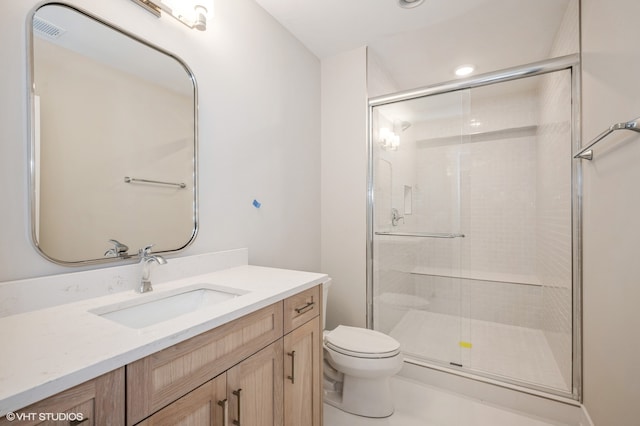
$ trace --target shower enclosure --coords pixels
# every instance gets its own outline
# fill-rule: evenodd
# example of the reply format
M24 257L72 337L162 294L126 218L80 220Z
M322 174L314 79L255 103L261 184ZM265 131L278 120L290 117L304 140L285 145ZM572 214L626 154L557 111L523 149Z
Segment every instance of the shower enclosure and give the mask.
M397 338L408 362L498 381L508 385L576 399L580 398L579 286L580 282L580 212L579 198L580 165L571 158L579 143L577 132L577 57L569 56L483 76L370 100L368 259L368 326Z

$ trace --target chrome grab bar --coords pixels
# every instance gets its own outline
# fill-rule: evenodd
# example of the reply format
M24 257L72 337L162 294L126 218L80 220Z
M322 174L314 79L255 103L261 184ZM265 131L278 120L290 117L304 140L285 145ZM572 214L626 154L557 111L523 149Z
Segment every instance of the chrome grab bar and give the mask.
M182 189L186 188L186 184L184 183L176 183L168 182L153 180L141 179L133 178L126 176L124 178L124 182L127 183L141 183L156 184L161 185L174 186L178 187Z
M375 235L386 236L392 236L415 237L440 238L450 238L448 239L457 238L464 238L466 234L456 233L441 233L419 232L375 232Z
M606 137L613 132L617 130L629 130L640 133L640 117L633 120L626 122L614 124L595 138L589 144L576 154L572 157L581 159L592 160L593 158L593 152L591 148Z

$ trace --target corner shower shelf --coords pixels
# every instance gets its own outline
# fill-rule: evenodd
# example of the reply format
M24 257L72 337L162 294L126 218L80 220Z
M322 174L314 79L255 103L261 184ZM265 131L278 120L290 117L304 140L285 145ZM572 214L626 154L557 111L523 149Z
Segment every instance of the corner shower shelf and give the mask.
M471 270L466 270L453 268L433 267L416 267L408 272L411 274L418 275L435 276L458 279L482 281L505 283L521 285L542 286L537 276L530 274L522 274L495 272Z

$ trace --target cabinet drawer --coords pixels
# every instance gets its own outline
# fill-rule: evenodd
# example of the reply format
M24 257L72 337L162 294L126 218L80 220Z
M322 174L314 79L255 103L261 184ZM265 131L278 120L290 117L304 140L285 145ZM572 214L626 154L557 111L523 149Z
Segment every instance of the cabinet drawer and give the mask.
M282 301L238 319L127 365L127 424L133 425L208 381L282 336L283 330Z
M305 323L311 319L319 315L322 309L321 285L319 285L292 296L284 300L284 333L286 334Z
M84 426L103 425L121 426L125 424L125 372L123 367L67 390L24 408L16 411L17 415L29 416L22 419L16 418L9 420L4 417L0 418L0 426L6 426L18 424L22 426L37 425L50 425L75 424Z

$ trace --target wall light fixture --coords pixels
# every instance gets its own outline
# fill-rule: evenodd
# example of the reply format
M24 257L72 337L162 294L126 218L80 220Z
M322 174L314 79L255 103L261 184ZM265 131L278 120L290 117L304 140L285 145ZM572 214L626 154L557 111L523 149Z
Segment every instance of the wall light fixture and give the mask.
M158 17L164 12L170 15L188 27L194 29L201 31L206 30L207 23L213 16L213 0L131 0L151 13Z

